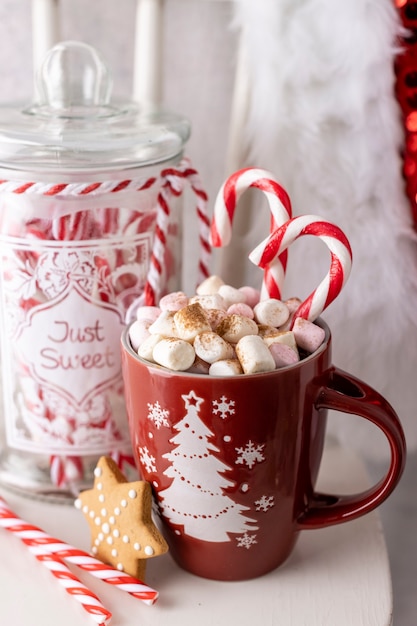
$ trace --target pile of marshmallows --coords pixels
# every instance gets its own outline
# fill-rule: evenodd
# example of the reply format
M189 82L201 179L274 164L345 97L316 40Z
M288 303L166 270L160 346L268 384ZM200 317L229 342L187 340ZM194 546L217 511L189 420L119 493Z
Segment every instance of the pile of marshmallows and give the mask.
M143 306L137 310L137 319L130 327L129 334L131 345L143 359L176 371L186 371L193 373L226 376L266 372L297 363L300 359L300 350L311 354L324 342L325 331L319 326L302 318L297 318L291 330L292 317L301 302L297 297L283 302L276 299L261 300L259 291L251 287L236 288L225 284L221 278L213 275L199 285L196 295L189 298L182 292L173 292L161 298L158 306Z

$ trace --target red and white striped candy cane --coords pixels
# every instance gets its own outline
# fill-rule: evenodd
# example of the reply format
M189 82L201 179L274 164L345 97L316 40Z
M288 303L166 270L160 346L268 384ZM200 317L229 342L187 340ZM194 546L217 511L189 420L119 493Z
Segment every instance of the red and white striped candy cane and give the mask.
M249 257L252 262L262 268L267 269L270 264L298 238L306 235L310 235L320 238L329 248L331 255L331 263L329 271L319 285L306 299L295 312L292 323L299 317L313 322L338 295L349 277L352 261L352 251L347 237L339 227L315 215L303 215L291 219L277 229L251 252Z
M211 229L211 242L213 246L220 247L226 246L230 242L232 233L232 224L237 203L244 192L250 188L260 189L266 195L271 213L271 232L277 227L286 222L292 215L291 201L287 193L270 172L264 169L252 168L247 168L238 171L231 175L222 186L215 201L214 214ZM283 251L269 266L265 272L261 292L261 298L270 297L281 299L281 295L287 262L287 251Z
M81 457L72 456L52 455L50 458L50 470L51 480L53 484L59 487L67 487L81 479L84 471Z
M0 497L0 526L6 529L19 538L34 554L38 548L39 553L54 555L57 559L71 563L95 577L141 600L147 605L151 605L155 603L159 595L157 591L137 579L117 570L111 566L104 563L85 552L47 534L40 528L26 522L17 516L7 505L4 499Z

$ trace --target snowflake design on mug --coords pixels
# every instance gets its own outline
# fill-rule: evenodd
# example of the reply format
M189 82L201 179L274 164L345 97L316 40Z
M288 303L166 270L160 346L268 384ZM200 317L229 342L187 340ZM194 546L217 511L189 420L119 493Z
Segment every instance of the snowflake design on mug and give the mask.
M152 421L155 425L158 430L162 426L168 427L169 423L167 419L169 416L169 410L165 409L163 410L158 400L153 404L148 402L148 419Z
M243 535L236 538L237 543L237 547L242 547L248 549L250 549L253 545L257 544L256 535L256 534L249 535L246 531Z
M156 466L155 462L156 460L154 456L150 454L150 452L146 446L138 448L141 463L145 466L147 472L149 473L156 472Z
M235 462L237 464L244 464L251 469L257 463L266 460L262 452L266 444L255 444L250 440L245 447L235 448L238 456Z
M236 413L234 407L236 402L233 400L229 400L226 396L222 395L218 401L214 400L212 401L213 409L213 414L219 414L222 419L226 419L226 417L230 416Z
M261 511L266 512L275 505L274 497L273 496L269 496L263 495L260 499L255 501L255 510L257 511Z

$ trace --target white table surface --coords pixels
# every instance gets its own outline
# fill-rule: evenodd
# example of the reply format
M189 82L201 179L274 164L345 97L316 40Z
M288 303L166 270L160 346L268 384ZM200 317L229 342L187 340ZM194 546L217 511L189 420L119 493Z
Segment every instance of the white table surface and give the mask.
M113 613L112 626L361 626L387 626L391 623L392 607L392 592L387 553L378 514L374 512L355 521L323 529L303 532L293 553L285 564L270 574L254 580L235 583L210 581L193 576L178 568L169 555L148 560L147 582L161 593L156 605L148 606L77 569L73 570L101 599L105 606ZM0 528L0 626L86 626L94 624L76 602L64 592L46 569L28 552L26 547L6 530ZM16 514L51 534L85 550L89 549L89 532L83 515L70 506L47 504L25 498L1 488L1 493ZM356 455L333 446L326 449L319 481L321 490L337 493L355 492L368 486L368 477L363 465Z

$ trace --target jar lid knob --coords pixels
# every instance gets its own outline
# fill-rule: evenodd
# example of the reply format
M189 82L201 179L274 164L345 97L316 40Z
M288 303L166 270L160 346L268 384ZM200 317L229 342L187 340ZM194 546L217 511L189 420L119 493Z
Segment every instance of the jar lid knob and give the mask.
M90 45L75 41L65 41L54 46L47 54L40 68L37 78L37 87L41 104L54 109L67 109L75 107L93 107L107 105L110 99L112 84L109 70L96 50Z

